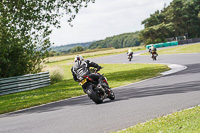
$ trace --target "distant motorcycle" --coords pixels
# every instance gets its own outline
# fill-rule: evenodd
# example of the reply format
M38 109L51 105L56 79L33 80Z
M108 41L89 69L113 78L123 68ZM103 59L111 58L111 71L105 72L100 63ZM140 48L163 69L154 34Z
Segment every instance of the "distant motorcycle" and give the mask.
M155 51L152 51L151 55L152 53L152 59L155 60L156 60L157 55Z
M131 61L133 57L133 52L129 53L127 53L128 60Z
M93 100L96 104L98 104L102 103L104 99L109 98L110 100L114 100L115 99L115 95L113 91L108 87L108 83L106 78L103 80L101 80L101 84L99 86L97 82L98 81L94 81L87 75L82 77L81 77L80 81L80 85L85 86L86 86L86 90L89 98ZM102 75L99 73L97 73L97 69L95 67L94 69L90 69L90 70L92 73L93 74L97 74Z

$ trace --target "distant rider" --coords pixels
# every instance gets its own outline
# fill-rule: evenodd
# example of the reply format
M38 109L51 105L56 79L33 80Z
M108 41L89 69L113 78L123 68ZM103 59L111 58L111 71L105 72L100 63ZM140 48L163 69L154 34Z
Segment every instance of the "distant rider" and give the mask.
M101 75L97 74L91 73L89 69L91 67L97 68L98 72L102 67L97 64L93 62L91 62L88 60L84 60L82 56L81 55L77 55L74 60L75 62L76 63L72 66L71 70L73 77L76 82L80 82L81 77L88 75L89 77L90 78L95 81L97 81L98 85L102 83L100 82L105 79L105 77ZM86 93L86 89L84 85L82 85L82 87L85 93Z
M129 57L130 55L132 59L133 56L133 50L130 48L129 47L127 54Z
M149 53L150 53L152 57L152 53L155 54L157 55L155 56L158 56L156 47L154 47L153 43L149 49Z

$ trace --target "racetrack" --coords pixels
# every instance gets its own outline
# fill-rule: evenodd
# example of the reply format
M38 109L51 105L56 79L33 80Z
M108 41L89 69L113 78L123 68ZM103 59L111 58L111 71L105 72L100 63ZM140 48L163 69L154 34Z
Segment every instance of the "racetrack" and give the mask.
M3 115L0 116L0 133L6 133L10 132L19 133L100 133L120 130L151 119L172 113L173 112L192 107L200 104L200 99L199 101L200 93L200 53L188 54L159 55L156 61L154 61L148 56L134 56L132 61L130 62L128 60L125 53L123 54L114 55L103 57L90 59L93 61L98 63L161 63L178 64L186 66L187 69L171 74L150 79L140 82L121 87L113 88L116 95L116 100L113 101L107 100L102 104L96 105L85 95L80 97L70 99L48 104L37 107Z

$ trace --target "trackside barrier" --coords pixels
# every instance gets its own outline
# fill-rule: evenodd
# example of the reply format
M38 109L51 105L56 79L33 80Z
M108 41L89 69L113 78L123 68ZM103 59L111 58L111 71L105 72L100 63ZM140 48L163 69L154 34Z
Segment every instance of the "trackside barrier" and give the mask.
M183 40L179 41L175 41L162 43L153 44L154 46L154 47L158 48L163 47L173 46L185 44L194 43L200 42L200 38L194 38L192 39ZM146 45L146 49L149 49L150 48L152 44L149 44L150 45Z
M151 44L147 45L146 44L146 49L149 49L151 46Z
M21 76L17 76L8 78L1 78L0 81L0 95L11 94L11 93L15 93L23 91L30 90L43 87L50 85L50 77L49 72L40 72L42 73L33 74L29 74Z
M154 44L153 43L154 47L158 48L165 47L178 45L178 41L172 41L174 42L170 42L160 43ZM152 44L148 44L150 45L146 45L146 49L149 49L150 48Z

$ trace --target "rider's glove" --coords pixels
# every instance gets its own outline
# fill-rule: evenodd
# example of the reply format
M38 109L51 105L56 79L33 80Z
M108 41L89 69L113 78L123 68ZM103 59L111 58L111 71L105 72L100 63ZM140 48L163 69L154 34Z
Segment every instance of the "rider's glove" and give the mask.
M97 67L97 71L98 71L103 67L99 66Z

